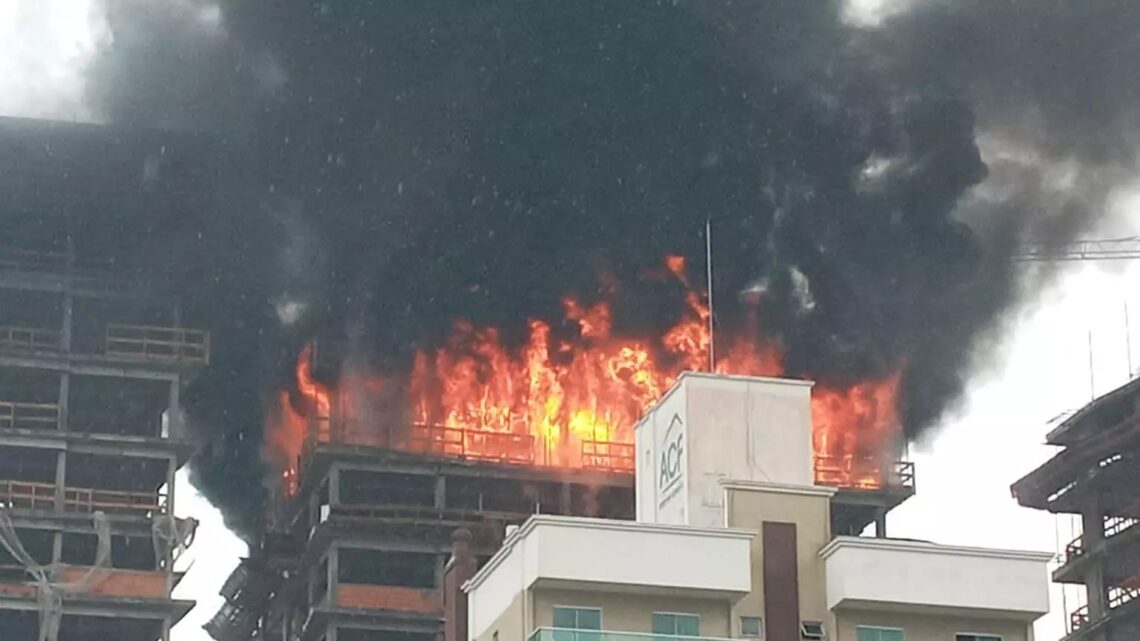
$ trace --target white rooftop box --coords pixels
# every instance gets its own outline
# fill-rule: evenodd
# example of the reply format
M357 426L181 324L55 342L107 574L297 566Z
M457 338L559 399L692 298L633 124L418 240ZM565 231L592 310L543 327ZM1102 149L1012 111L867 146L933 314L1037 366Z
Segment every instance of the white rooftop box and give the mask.
M877 538L837 537L819 553L825 562L827 608L872 608L880 610L902 607L922 606L970 611L987 615L1032 621L1049 611L1047 562L1053 557L1048 553L996 549L943 546L928 542Z
M465 586L469 600L469 624L473 637L500 616L522 591L535 587L626 591L633 590L642 594L658 592L681 596L738 599L751 591L751 543L754 532L721 528L710 529L575 517L533 516L507 538L503 546Z
M814 485L811 422L811 382L788 379L718 375L686 372L635 427L637 521L714 527L725 525L722 480L753 481L792 486Z

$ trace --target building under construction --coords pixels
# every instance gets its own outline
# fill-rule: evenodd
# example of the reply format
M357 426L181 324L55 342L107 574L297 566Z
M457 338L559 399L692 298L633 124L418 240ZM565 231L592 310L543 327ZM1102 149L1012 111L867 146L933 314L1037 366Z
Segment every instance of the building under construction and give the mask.
M463 533L459 543L481 566L502 544L510 528L537 514L633 520L639 508L635 504L634 444L583 441L579 467L554 467L535 462L527 435L490 434L480 430L437 425L412 425L406 430L387 425L356 425L338 412L335 393L327 412L307 419L305 444L295 471L287 470L269 510L263 544L235 570L221 591L228 602L205 627L219 641L270 639L277 641L360 641L366 639L433 641L444 637L445 628L465 618L444 595L455 592L457 577L449 573L455 533ZM913 469L909 463L891 463L879 487L839 489L831 508L832 527L839 533L857 532L876 522L879 534L885 534L885 513L914 493ZM485 438L510 439L499 448L488 448Z
M209 334L184 327L179 308L155 274L138 270L132 260L146 251L147 233L178 213L164 176L176 149L161 138L91 126L0 119L0 150L7 222L0 253L0 543L0 636L9 639L168 641L171 628L194 604L171 596L180 576L173 567L178 553L192 539L194 521L175 518L174 475L192 451L180 438L180 396L187 382L209 361Z
M1058 454L1012 486L1013 494L1021 505L1060 514L1079 515L1082 534L1066 545L1061 565L1052 573L1054 582L1084 586L1085 601L1069 613L1068 641L1131 641L1140 637L1140 527L1136 527L1140 516L1140 380L1136 380L1089 403L1047 434L1047 443L1064 448Z

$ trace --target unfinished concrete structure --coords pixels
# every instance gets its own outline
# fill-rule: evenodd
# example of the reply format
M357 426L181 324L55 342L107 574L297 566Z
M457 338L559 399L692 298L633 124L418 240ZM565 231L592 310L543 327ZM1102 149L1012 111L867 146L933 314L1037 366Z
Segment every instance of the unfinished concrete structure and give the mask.
M1060 514L1079 515L1082 534L1066 545L1062 564L1052 573L1054 582L1084 586L1085 602L1069 613L1068 640L1122 641L1140 638L1140 506L1140 380L1136 380L1089 403L1047 434L1047 442L1065 449L1012 486L1013 494L1021 505Z
M320 442L305 450L295 492L278 494L260 550L242 563L222 589L228 603L205 628L218 640L245 639L352 641L383 638L410 641L434 641L443 631L444 618L443 584L455 530L471 532L470 549L475 558L487 559L501 544L508 526L521 523L532 514L588 514L624 519L633 517L633 480L631 474L597 469L569 470L512 465L414 454L337 442Z
M190 454L190 443L180 439L180 396L189 379L209 361L209 334L182 326L179 309L148 274L136 270L128 259L145 250L138 231L158 224L173 211L154 206L164 198L162 158L172 151L157 139L92 126L0 120L0 160L5 168L7 231L0 244L0 539L0 637L17 641L40 638L74 641L168 639L170 629L194 604L170 596L180 576L174 570L175 557L192 536L193 521L174 519L174 474ZM146 182L153 190L133 188Z

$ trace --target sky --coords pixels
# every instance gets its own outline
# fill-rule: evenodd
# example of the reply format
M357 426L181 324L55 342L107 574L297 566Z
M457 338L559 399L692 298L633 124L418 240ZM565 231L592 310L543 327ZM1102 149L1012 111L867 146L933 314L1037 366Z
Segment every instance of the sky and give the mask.
M1010 496L1009 485L1053 454L1042 441L1054 418L1124 383L1140 366L1140 346L1133 345L1129 355L1126 308L1135 326L1140 324L1140 261L1128 262L1077 262L1061 264L1058 278L1009 318L985 355L988 365L972 379L964 399L925 440L910 447L917 473L917 495L889 516L890 535L926 539L940 543L1000 547L1059 552L1074 535L1072 520L1019 508ZM86 120L91 116L83 102L85 62L108 35L88 0L48 1L49 11L23 11L32 1L0 0L0 115ZM175 630L174 641L203 641L209 638L200 627L222 604L216 593L246 546L224 528L220 514L191 487L183 470L176 489L179 516L193 516L201 521L195 544L179 562L188 572L175 594L199 603ZM1140 234L1140 217L1131 214L1140 204L1140 192L1120 194L1114 201L1113 223L1089 237L1120 237ZM1056 639L1064 633L1065 605L1070 611L1080 604L1079 590L1064 594L1053 586L1053 611L1037 623L1037 638ZM849 19L871 25L906 4L881 0L851 0ZM1131 331L1131 342L1140 342L1140 333Z

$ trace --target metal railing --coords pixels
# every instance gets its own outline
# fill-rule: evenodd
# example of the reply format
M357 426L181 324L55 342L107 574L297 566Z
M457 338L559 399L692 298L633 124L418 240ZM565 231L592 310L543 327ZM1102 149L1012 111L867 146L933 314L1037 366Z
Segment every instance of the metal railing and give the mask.
M1107 604L1109 612L1140 598L1140 587L1125 586L1127 587L1113 587L1109 589ZM1086 604L1073 611L1069 616L1070 633L1078 630L1090 622L1089 606Z
M105 345L105 354L110 357L134 360L153 360L209 364L209 333L205 331L182 328L134 325L110 324L106 326Z
M0 349L43 351L44 350L57 351L61 348L61 333L56 330L17 326L0 326Z
M0 401L0 429L54 429L58 426L59 408L57 404L43 403L27 403Z
M912 461L898 460L885 464L877 457L838 456L815 455L813 467L815 483L823 485L829 485L843 488L863 490L915 489L915 467Z
M64 511L123 513L144 516L151 516L166 513L166 496L164 492L137 492L91 488L69 487L65 486L63 492ZM11 508L36 510L41 509L45 510L54 509L57 485L48 483L13 480L0 480L0 505Z
M583 466L588 468L628 472L635 471L635 449L633 444L616 442L589 440L584 440L581 445L581 454Z
M396 448L411 452L437 456L528 465L535 464L534 439L533 435L490 431L421 423L413 425L405 442L396 444Z
M1140 520L1134 518L1118 517L1112 517L1105 520L1104 536L1106 542L1111 539L1128 531L1137 524ZM1065 563L1070 562L1086 553L1083 534L1075 538L1065 546Z

